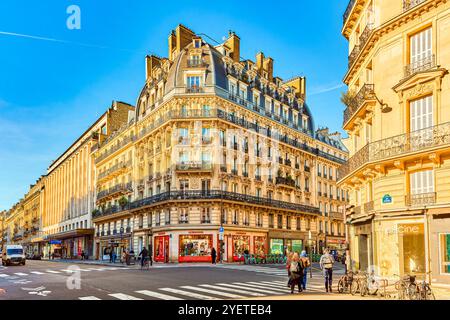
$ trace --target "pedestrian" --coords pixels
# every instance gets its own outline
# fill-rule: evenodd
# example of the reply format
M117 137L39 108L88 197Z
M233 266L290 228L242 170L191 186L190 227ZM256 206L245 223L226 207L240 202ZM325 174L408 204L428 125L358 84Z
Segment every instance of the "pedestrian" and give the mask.
M148 257L148 251L146 247L144 246L141 252L140 252L138 257L142 257L141 260L141 267L143 267L145 262Z
M289 252L287 256L286 263L286 267L288 275L288 281L287 286L289 287L291 286L290 269L290 265L292 261L293 253L294 252Z
M342 256L341 261L344 266L345 275L346 273L347 275L347 270L346 257L346 253L344 252Z
M213 247L211 251L212 264L216 264L216 251L214 247Z
M302 250L300 257L300 259L303 265L303 276L301 280L301 285L303 290L306 290L307 276L309 268L311 264L309 259L305 250Z
M109 249L110 263L112 263L113 257L113 252L112 248Z
M124 264L122 263L126 262L126 254L127 256L126 251L126 250L127 249L123 248L121 256L121 263Z
M116 261L117 256L115 250L112 250L112 263L114 264Z
M294 292L294 289L297 284L298 287L298 293L302 292L302 288L300 282L300 280L303 276L303 266L298 254L299 253L294 253L292 256L292 260L289 268L290 272L290 282L291 294L295 293Z
M328 249L325 249L323 254L320 259L320 267L323 271L324 276L325 280L325 284L326 292L332 292L332 278L334 259L332 255L330 254Z
M81 260L84 260L84 256L85 256L84 250L82 250L81 255Z

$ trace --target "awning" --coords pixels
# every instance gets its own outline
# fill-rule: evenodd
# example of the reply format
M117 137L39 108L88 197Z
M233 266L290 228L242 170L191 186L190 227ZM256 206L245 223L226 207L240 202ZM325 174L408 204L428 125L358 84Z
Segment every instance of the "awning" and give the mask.
M56 239L66 239L80 237L90 235L94 235L95 231L94 227L89 229L78 229L60 233L55 234L47 236L47 240Z

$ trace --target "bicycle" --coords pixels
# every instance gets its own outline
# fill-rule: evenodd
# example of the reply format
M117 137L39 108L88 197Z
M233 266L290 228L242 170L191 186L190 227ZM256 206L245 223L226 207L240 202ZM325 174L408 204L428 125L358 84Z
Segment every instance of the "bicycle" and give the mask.
M417 297L418 299L419 300L436 300L435 296L429 284L425 281L422 281L416 285L417 291L416 299Z
M418 292L416 281L416 276L414 275L406 275L402 277L398 276L400 275L394 275L399 277L401 279L395 283L395 289L397 290L398 294L398 299L401 300L407 300L405 299L413 300L417 300L417 296Z
M144 259L143 263L141 263L141 270L147 269L148 271L150 267L150 261L149 257L144 257L146 258L141 258Z
M337 289L339 294L340 293L351 292L351 288L354 276L352 271L349 271L339 279Z
M360 293L363 286L363 284L366 280L367 275L366 272L362 271L357 271L354 275L352 283L350 289L350 294L353 295L354 295L359 292Z

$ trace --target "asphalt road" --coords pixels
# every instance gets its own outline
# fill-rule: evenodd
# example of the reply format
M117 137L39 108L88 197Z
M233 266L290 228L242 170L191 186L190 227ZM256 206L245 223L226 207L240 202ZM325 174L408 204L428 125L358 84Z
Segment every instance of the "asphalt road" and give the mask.
M207 264L201 265L178 264L170 265L157 265L147 270L140 270L136 265L128 268L43 261L27 261L27 266L16 266L0 267L0 300L16 299L25 300L31 299L92 300L138 300L142 299L181 300L199 299L203 300L260 298L285 295L291 292L286 286L287 278L285 266L275 265L234 265L228 264L211 266ZM313 278L308 278L308 291L318 294L324 292L321 272L313 265ZM343 270L338 265L335 274L335 285Z

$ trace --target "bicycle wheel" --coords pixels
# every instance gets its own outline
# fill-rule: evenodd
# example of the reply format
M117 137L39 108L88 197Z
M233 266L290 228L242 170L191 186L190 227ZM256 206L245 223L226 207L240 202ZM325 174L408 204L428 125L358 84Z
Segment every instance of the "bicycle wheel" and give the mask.
M368 293L367 290L368 292L367 283L364 281L362 281L360 287L360 293L361 297L363 297Z
M407 298L410 300L418 300L420 297L418 290L417 284L411 283L407 286Z
M345 283L344 278L343 280L342 276L338 283L337 288L338 293L344 293Z
M359 284L359 280L354 279L352 282L352 283L350 287L350 291L351 295L355 295L358 291L360 286Z

